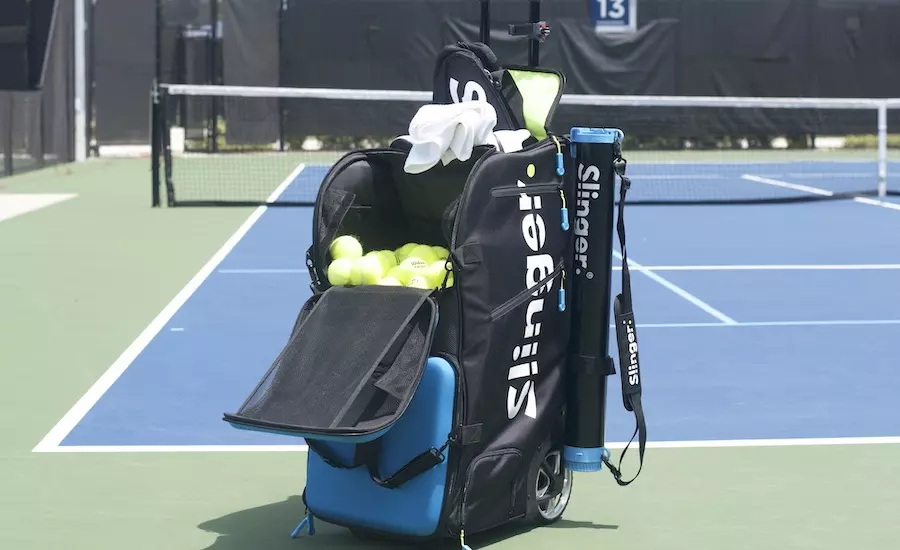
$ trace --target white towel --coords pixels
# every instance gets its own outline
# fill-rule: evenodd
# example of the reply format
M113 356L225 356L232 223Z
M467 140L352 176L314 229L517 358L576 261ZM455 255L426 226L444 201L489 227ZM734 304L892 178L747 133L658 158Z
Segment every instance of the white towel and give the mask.
M527 130L492 132L497 120L495 109L485 101L466 101L461 103L445 104L431 104L421 107L411 121L409 127L409 134L401 137L412 144L404 168L407 173L415 174L423 172L441 162L445 165L454 160L464 161L469 159L475 146L488 144L497 146L504 150L517 150L530 134Z

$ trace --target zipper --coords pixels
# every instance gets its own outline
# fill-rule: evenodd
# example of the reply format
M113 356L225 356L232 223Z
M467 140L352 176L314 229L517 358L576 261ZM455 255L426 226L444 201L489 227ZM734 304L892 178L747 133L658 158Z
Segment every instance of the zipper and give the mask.
M517 196L521 194L547 194L560 192L563 184L558 183L526 185L522 187L515 185L509 185L496 187L491 190L492 197L510 197Z
M564 268L564 261L560 259L555 269L532 287L528 287L519 292L514 296L493 310L490 315L491 323L496 321L524 303L535 293L535 289L538 289L562 274L562 280L565 281ZM565 302L564 283L560 285L559 302L558 306L561 312L565 309Z
M469 465L467 469L465 482L463 488L463 494L460 506L460 527L459 531L460 545L463 550L470 550L465 543L465 514L467 501L467 497L470 478L470 472L477 463L485 459L506 454L510 454L511 449L521 458L522 456L521 452L516 449L503 448L495 450L476 457Z
M487 152L478 159L473 165L462 191L458 209L458 212L464 211L470 191L470 187L471 175L475 173L479 169L480 165L495 154L500 152L495 150ZM549 140L543 140L528 146L518 151L506 153L503 153L507 155L514 155L537 150L544 147L553 146L553 141ZM457 247L460 215L457 214L454 220L451 237L450 249L454 251Z

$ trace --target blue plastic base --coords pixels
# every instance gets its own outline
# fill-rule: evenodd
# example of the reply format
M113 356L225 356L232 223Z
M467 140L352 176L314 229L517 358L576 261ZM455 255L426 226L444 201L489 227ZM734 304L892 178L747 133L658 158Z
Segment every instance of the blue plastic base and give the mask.
M334 520L343 524L397 535L424 536L433 534L438 525L444 505L444 490L447 479L448 461L443 462L396 489L382 488L373 482L366 467L350 469L339 469L329 466L314 452L309 452L307 464L306 500L310 511L326 521ZM432 357L427 360L424 374L409 407L383 437L380 455L379 468L382 475L391 475L411 459L431 447L441 448L452 428L456 386L455 369L444 358ZM345 463L352 462L356 446L349 442L323 444Z
M608 452L605 447L589 448L581 448L568 446L564 446L563 453L563 466L567 469L578 472L595 472L601 470L603 464L602 459Z

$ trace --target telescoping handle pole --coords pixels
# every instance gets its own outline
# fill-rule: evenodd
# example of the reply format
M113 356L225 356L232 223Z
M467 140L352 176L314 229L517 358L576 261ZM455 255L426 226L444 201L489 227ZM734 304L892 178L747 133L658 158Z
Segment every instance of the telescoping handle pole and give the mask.
M529 40L529 59L528 63L530 67L535 67L539 66L539 58L540 42L541 40L536 37ZM541 0L529 0L529 22L533 25L540 25L541 11Z
M616 148L624 137L619 129L571 128L571 154L574 158L575 171L566 171L575 177L574 270L570 288L572 295L572 329L568 355L566 428L564 454L564 467L574 471L600 471L605 453L605 425L607 377L614 373L613 360L608 354L610 326L612 264L614 227L615 187L614 161Z
M480 41L490 47L490 31L491 23L490 0L481 0L480 25Z
M525 24L509 24L509 35L514 36L528 37L528 65L532 67L538 67L540 59L539 56L540 46L548 37L550 33L550 28L546 21L541 21L541 9L540 11L541 0L529 0L529 23Z

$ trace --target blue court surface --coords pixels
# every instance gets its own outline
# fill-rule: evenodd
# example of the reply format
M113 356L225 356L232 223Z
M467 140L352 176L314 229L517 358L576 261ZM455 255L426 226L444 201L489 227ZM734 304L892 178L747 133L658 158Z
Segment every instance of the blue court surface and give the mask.
M627 232L644 376L644 400L650 441L681 443L774 439L900 436L900 415L896 414L900 380L900 203L895 199L880 205L847 200L785 205L712 206L638 206L626 209ZM301 440L234 429L222 420L222 413L236 411L283 347L296 316L310 294L304 256L311 239L312 208L267 208L174 314L166 321L108 388L83 400L81 413L68 419L73 428L53 442L64 448L143 446L244 446L303 445ZM872 166L850 163L827 164L762 165L753 176L779 182L775 185L714 168L629 165L636 196L648 178L677 185L682 173L697 189L718 184L710 193L720 193L723 178L751 194L793 192L792 184L836 191L870 186ZM607 441L616 444L629 440L634 418L622 408L618 375L610 378ZM327 169L309 166L284 192L314 186ZM614 292L618 292L621 272L614 271Z

